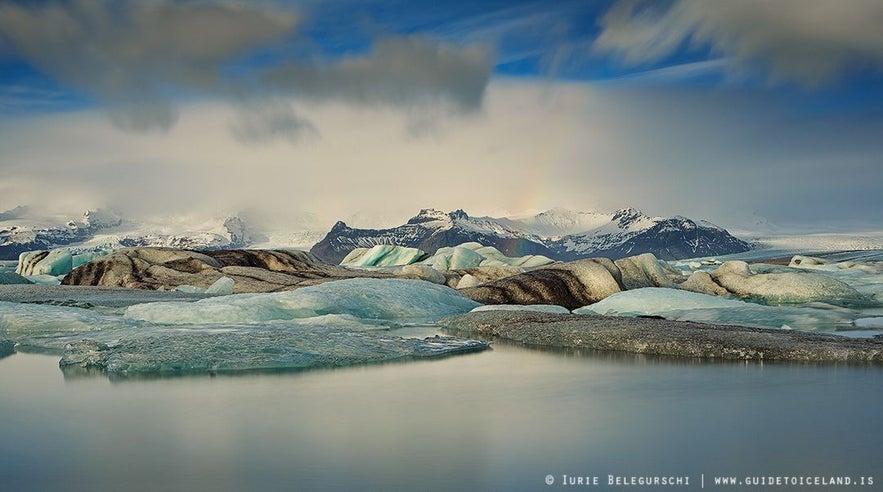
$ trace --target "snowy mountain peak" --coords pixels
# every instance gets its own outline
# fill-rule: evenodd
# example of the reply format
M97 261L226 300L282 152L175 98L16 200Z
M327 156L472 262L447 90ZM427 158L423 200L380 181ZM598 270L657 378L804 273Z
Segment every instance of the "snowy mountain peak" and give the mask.
M458 209L454 211L453 211L448 214L451 220L467 220L470 218L467 213L463 210L462 209Z
M453 218L448 214L439 210L429 208L431 209L421 209L419 213L407 222L409 224L420 224L437 221L450 222Z
M339 232L350 228L347 225L344 221L337 221L332 227L331 232Z

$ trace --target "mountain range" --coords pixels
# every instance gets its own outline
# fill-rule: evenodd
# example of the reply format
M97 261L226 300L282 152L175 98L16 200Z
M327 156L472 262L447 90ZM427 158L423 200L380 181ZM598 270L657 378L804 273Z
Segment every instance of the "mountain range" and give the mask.
M426 208L402 225L386 229L363 229L350 227L342 221L337 222L329 232L315 231L315 223L308 232L287 228L284 235L278 231L264 230L259 220L251 220L235 215L204 222L166 220L160 225L128 220L109 210L91 210L74 220L52 222L47 219L36 220L25 206L0 213L0 260L15 260L21 252L66 247L86 251L136 246L162 246L203 250L251 247L307 248L324 260L337 263L353 249L383 244L416 247L430 254L443 247L473 242L495 247L508 256L541 255L564 261L593 256L617 258L650 252L663 260L734 253L749 250L750 246L716 225L683 217L653 217L631 208L608 213L553 209L536 215L500 218L470 216L461 209L448 213Z
M747 251L752 247L716 225L679 216L669 217L652 217L630 207L611 213L587 212L553 209L534 216L515 218L471 217L462 210L446 213L433 209L424 209L402 225L387 229L357 229L338 221L324 238L312 247L311 252L328 262L337 263L354 249L384 244L414 247L431 254L441 247L453 246L466 242L477 242L487 246L493 246L508 256L543 255L556 260L569 261L580 258L601 256L615 259L649 252L661 259L678 259L729 254Z

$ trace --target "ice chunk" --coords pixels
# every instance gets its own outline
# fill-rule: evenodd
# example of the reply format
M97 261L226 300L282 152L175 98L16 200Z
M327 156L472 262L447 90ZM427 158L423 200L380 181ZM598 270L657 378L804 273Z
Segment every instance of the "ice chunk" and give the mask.
M552 313L570 314L570 310L562 306L556 305L535 304L531 305L514 305L501 304L497 305L484 305L476 307L470 312L491 311L499 310L504 311L526 311Z
M48 305L0 302L0 337L11 339L27 347L51 350L61 350L66 342L87 337L95 337L97 333L106 331L111 340L123 333L137 333L141 323L116 316L106 315L87 309L70 306L77 303L66 302L61 305ZM84 307L88 307L89 303L81 303Z
M89 252L76 254L72 256L72 268L76 268L85 264L97 258L108 255L110 251L100 251L96 252Z
M474 250L462 246L439 248L435 254L422 262L440 271L445 271L457 269L466 269L478 267L486 258Z
M233 294L235 281L230 278L225 276L220 278L211 285L205 290L205 294L222 296L223 295L229 295Z
M16 273L8 271L0 271L0 285L32 284L32 282L26 278Z
M834 330L851 325L851 319L847 313L836 311L786 306L768 306L732 299L667 288L643 288L614 294L597 303L574 310L574 314L593 314L623 316L659 316L673 320L779 328L785 325L801 330Z
M418 249L400 246L388 245L375 245L369 249L363 248L358 248L354 250L343 259L340 264L343 266L364 268L369 267L378 267L399 266L412 264L427 254Z
M858 328L869 329L883 329L883 317L871 317L867 318L860 318L853 321L854 326Z
M65 275L73 269L73 258L69 250L64 248L47 251L34 251L22 253L19 257L19 262L15 272L24 276L30 276L47 275L54 276Z
M48 275L29 275L24 277L30 282L35 284L40 285L50 286L59 285L64 277L63 275L56 276Z
M434 321L448 315L466 312L479 305L448 287L418 280L355 278L324 283L291 291L265 294L240 294L218 298L205 299L192 303L169 302L135 305L128 308L125 315L129 318L169 324L240 323L255 323L265 321L314 317L326 314L348 314L365 319L380 319L395 322L423 322Z
M481 281L473 275L467 273L461 277L456 285L456 288L461 289L472 287L474 287L481 284Z
M753 272L745 261L727 261L717 268L711 275L715 282L737 296L758 298L768 303L780 304L819 301L854 304L868 303L870 301L849 285L821 272L783 271L771 267L758 265L759 273Z
M60 362L63 369L72 367L101 369L112 375L126 376L145 375L167 375L265 370L298 369L341 366L401 360L434 358L456 354L480 351L490 347L487 342L449 337L434 337L422 339L402 338L376 333L350 331L316 327L289 331L269 331L260 333L170 334L123 340L112 347L98 342L87 340L69 344Z

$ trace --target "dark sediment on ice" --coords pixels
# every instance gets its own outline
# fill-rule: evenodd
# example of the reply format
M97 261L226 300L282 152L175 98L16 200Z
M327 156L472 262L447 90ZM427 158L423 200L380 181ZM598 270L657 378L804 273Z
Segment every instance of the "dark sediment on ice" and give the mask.
M772 360L814 362L883 363L883 339L853 339L840 336L781 330L695 323L646 318L633 318L506 311L485 311L452 316L441 320L440 324L449 331L461 336L499 337L532 346L589 349L681 357L738 360Z

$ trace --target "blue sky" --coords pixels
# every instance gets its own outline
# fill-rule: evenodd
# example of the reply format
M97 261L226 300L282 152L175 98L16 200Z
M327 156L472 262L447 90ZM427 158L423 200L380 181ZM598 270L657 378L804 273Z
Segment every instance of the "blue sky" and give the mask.
M64 157L81 153L102 160L101 140L109 146L164 142L177 149L187 116L223 107L228 139L293 173L298 159L327 155L316 148L355 138L345 130L345 116L320 126L337 110L400 118L398 134L362 155L409 156L428 141L454 143L457 130L484 132L495 147L525 145L504 140L502 121L523 120L525 127L537 124L538 113L564 104L553 117L568 138L531 144L546 147L529 161L497 162L493 156L457 153L450 158L499 173L518 173L562 192L529 193L551 197L524 204L523 196L533 183L510 183L511 193L466 189L457 206L481 212L523 212L517 207L613 208L636 205L657 213L706 214L715 220L749 225L755 219L809 228L848 224L852 227L879 228L876 210L883 208L880 132L883 128L883 37L879 34L883 11L879 0L796 0L725 2L686 0L647 2L625 0L440 2L430 1L125 1L77 0L0 3L0 130L0 172L9 179L0 209L15 207L39 181L29 162L47 158L46 149L27 149L10 139L61 128L80 117L97 126L87 140L57 146L57 163L74 176L78 167L131 169L133 162L63 163ZM774 176L802 176L777 188L743 179L744 195L711 192L720 176L745 169ZM388 213L394 215L415 207L456 205L442 192L403 198ZM138 164L159 176L194 156L170 151ZM669 176L669 189L685 184L706 191L678 199L646 182ZM83 208L113 200L108 193L94 189L93 182L72 183L85 197ZM329 175L352 174L352 157L337 155L325 162ZM629 195L616 197L598 184L596 175L623 183ZM311 212L328 207L312 196L296 207ZM381 207L354 201L333 214ZM811 198L825 192L844 198L823 205ZM413 162L384 162L386 172L407 169ZM717 196L729 201L712 207L697 202ZM597 144L585 149L579 141L581 133ZM343 196L360 184L354 177ZM268 146L278 149L274 156L265 155ZM217 182L227 192L235 185Z

